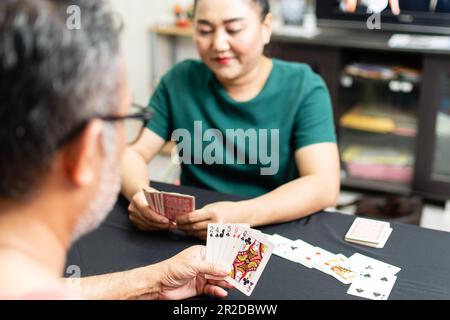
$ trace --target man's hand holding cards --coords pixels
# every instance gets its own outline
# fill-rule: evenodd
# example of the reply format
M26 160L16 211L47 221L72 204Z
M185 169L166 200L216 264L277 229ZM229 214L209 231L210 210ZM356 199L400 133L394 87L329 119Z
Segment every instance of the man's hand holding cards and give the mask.
M274 246L261 232L250 228L244 224L208 224L206 260L229 268L230 271L225 280L239 290L248 296L250 296L254 289L271 256ZM206 276L210 279L214 279L214 277Z

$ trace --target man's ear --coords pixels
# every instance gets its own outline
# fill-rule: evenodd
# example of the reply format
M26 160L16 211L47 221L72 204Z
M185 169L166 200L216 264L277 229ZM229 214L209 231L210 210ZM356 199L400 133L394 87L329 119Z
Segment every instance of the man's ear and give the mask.
M262 23L263 25L263 41L265 45L268 45L270 42L273 30L273 15L270 13L268 13L264 19Z
M65 167L68 178L75 186L85 186L92 183L98 171L99 162L101 161L102 149L102 136L103 124L101 120L91 120L86 126L80 135L71 143L67 147L65 161L66 166Z

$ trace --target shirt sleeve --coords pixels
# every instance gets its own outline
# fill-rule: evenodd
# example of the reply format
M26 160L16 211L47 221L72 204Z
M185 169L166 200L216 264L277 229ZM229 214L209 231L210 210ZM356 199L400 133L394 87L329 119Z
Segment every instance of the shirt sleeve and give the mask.
M298 111L296 115L294 130L294 145L296 150L300 149L309 145L327 142L336 143L336 137L332 105L328 90L322 78L309 69L308 75L304 80L304 94Z
M169 93L165 84L165 80L163 78L156 89L152 96L150 100L149 105L153 112L152 117L147 126L147 128L154 132L166 141L170 140L171 130L170 101L169 97Z

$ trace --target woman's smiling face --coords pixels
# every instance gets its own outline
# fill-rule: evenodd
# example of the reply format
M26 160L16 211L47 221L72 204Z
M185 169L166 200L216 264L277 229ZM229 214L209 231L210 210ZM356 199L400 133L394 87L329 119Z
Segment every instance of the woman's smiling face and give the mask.
M263 19L261 14L262 10L256 3L251 0L198 0L195 15L194 25L195 29L194 37L198 52L202 60L215 74L217 78L227 81L231 81L240 77L251 71L259 62L262 56L265 45L269 43L272 29L272 18L270 14Z

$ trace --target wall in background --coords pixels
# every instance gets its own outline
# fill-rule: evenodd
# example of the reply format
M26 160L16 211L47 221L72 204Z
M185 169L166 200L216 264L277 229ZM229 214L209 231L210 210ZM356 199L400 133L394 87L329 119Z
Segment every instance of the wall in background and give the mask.
M147 104L150 96L150 54L148 30L151 26L162 21L167 22L172 18L170 1L164 0L110 0L113 9L121 15L124 21L125 27L122 35L124 52L128 65L128 74L133 95L135 102L142 104Z

